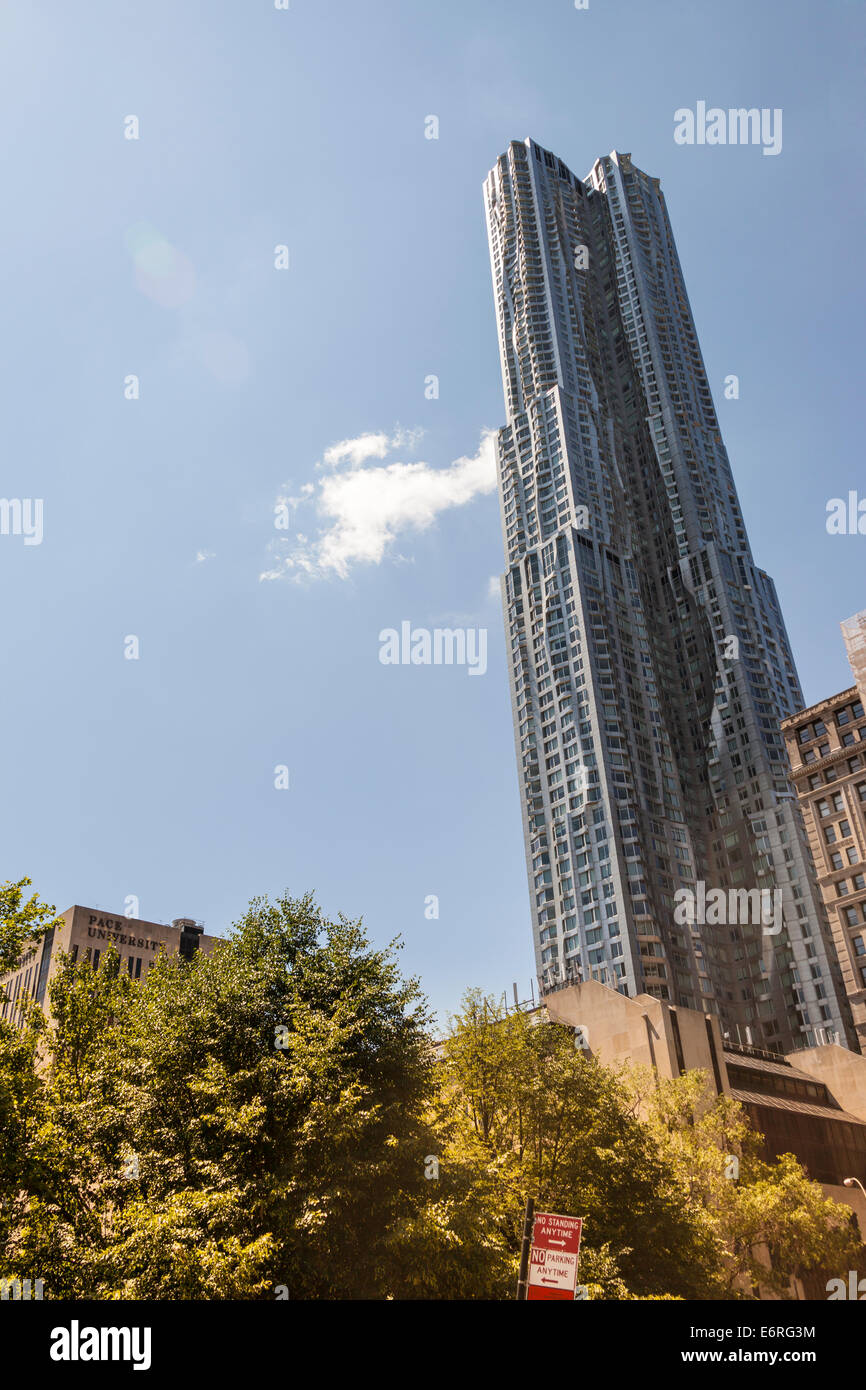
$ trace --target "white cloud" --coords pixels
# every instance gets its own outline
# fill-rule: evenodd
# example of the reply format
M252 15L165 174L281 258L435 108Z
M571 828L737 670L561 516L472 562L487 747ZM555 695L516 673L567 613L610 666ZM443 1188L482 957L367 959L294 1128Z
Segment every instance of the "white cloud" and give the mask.
M215 558L215 554L216 553L204 550L199 550L196 555L195 560L196 564L204 563L211 558Z
M394 462L378 466L363 466L370 458L382 458L392 448L415 444L418 433L399 431L390 437L370 434L332 446L324 455L325 462L350 462L351 469L321 478L305 503L313 505L322 524L314 536L297 535L290 541L271 543L279 555L276 565L259 577L270 580L291 573L295 578L337 576L345 579L353 567L364 564L380 564L402 533L427 530L443 511L469 503L475 498L496 490L494 431L483 431L477 454L456 459L448 467L437 469L424 462ZM386 442L383 452L379 452L383 438Z
M407 430L397 428L392 435L382 432L369 432L353 438L344 440L330 446L324 451L321 466L333 469L347 462L351 469L357 469L372 458L382 459L392 449L400 447L413 448L423 433L423 429Z
M390 446L389 436L384 433L367 433L352 439L347 439L333 445L324 451L322 462L325 467L335 467L342 463L347 462L355 469L371 458L384 458Z
M494 575L489 578L488 583L488 598L492 600L499 600L501 596L501 584L499 576Z

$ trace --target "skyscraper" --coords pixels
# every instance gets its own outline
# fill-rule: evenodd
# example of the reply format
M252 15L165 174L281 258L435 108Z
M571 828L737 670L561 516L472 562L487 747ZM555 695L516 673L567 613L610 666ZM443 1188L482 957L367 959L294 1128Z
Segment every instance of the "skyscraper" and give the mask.
M693 1008L712 1005L732 1039L781 1050L832 1037L856 1047L851 1018L788 769L779 723L803 702L773 582L753 562L659 183L618 152L600 160L582 181L550 152L530 140L510 144L484 185L507 423L498 433L497 454L506 564L502 585L537 966L542 990L593 976L631 996L643 992Z

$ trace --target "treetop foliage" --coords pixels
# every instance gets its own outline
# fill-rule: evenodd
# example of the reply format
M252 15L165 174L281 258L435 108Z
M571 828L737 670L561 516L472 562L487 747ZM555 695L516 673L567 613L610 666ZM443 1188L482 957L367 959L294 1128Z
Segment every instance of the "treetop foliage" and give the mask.
M434 1021L417 980L404 978L397 965L397 943L377 950L358 921L325 919L312 897L254 900L227 939L188 963L163 951L140 983L121 973L113 945L92 965L65 957L49 985L49 1014L30 1005L19 1029L0 1023L0 1276L43 1279L46 1298L177 1299L330 1298L514 1298L525 1202L585 1219L579 1276L593 1298L753 1298L760 1284L785 1295L790 1274L847 1269L857 1247L848 1209L826 1200L790 1155L769 1165L735 1101L713 1095L701 1073L666 1081L633 1068L607 1069L575 1048L571 1030L511 1011L472 990L438 1046L433 1046ZM54 909L23 897L24 880L1 891L6 959L47 923ZM739 1158L739 1179L726 1176L729 1155Z

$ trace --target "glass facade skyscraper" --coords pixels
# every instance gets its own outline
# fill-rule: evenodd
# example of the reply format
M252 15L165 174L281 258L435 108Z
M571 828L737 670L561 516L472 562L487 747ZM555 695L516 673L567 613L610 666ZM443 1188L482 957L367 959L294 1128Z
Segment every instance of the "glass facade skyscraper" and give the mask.
M804 704L773 582L753 561L696 334L660 182L619 152L598 160L584 180L532 140L512 143L484 184L507 424L498 433L497 453L506 567L502 585L537 966L542 991L594 977L631 996L641 993L718 1013L731 1038L779 1051L830 1039L857 1045L778 725Z

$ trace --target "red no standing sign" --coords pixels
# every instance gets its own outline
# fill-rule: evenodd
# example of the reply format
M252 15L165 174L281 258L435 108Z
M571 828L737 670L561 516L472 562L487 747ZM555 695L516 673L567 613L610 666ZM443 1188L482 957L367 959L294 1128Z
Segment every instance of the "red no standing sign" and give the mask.
M535 1215L526 1299L559 1299L574 1300L576 1286L582 1219L550 1213L539 1213Z

